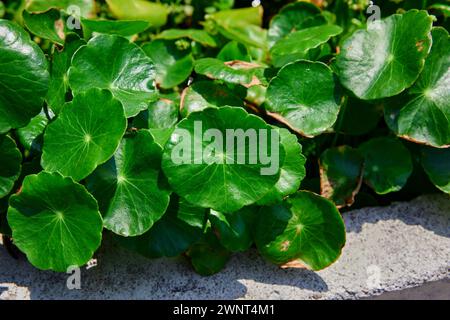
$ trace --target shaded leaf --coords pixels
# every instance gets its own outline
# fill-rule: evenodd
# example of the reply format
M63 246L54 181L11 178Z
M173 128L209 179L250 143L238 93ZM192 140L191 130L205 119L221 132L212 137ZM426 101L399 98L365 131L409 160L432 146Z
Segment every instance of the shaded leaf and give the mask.
M144 128L148 129L154 138L156 143L163 147L171 135L178 120L178 108L174 101L162 98L150 104L148 109L140 113L133 121L133 126L140 128Z
M421 163L424 169L428 176L435 186L444 192L450 193L450 148L442 149L433 148L427 147L423 147L421 154Z
M364 157L358 152L359 151L348 146L339 147L327 149L321 156L319 162L320 168L321 190L321 195L331 200L336 204L338 208L346 206L351 206L355 200L355 196L359 191L362 181Z
M59 10L55 9L51 9L43 13L30 13L24 10L23 15L24 23L28 30L32 33L42 38L47 39L51 41L60 45L63 45L65 36L64 31L64 23L61 19L61 15Z
M313 4L306 2L294 2L283 7L271 20L268 32L268 39L270 47L274 45L278 41L293 32L307 28L316 26L326 24L326 19L321 14L321 10Z
M270 50L273 65L276 67L281 67L291 62L301 59L307 58L309 50L314 49L325 43L331 38L343 32L342 28L335 25L322 25L320 26L312 27L291 33L284 38L277 41Z
M41 152L42 142L37 139L41 138L48 123L48 119L44 112L42 112L35 117L31 119L30 123L26 126L17 130L17 135L21 144L25 149L29 150L34 149Z
M347 103L342 108L335 126L335 130L340 133L351 135L363 135L375 129L383 115L383 106L379 104L368 103L367 101L361 100L354 97L348 97Z
M213 229L217 236L222 246L227 249L234 252L241 251L245 251L249 249L253 243L253 240L251 232L251 228L255 220L256 215L255 212L255 208L246 207L236 212L224 214L213 210L210 211L209 219Z
M199 81L194 83L183 91L180 108L183 116L187 116L190 113L203 110L210 107L233 106L243 106L242 100L232 91L227 86L209 81Z
M383 137L370 140L360 145L359 150L364 157L365 164L364 175L364 182L374 189L379 194L383 194L398 191L405 185L412 172L413 168L411 156L409 151L399 140L387 137Z
M201 275L206 276L212 275L222 270L230 258L230 252L222 246L216 236L212 232L210 228L199 241L190 247L186 254L196 272Z
M125 238L121 237L117 237L118 242L128 249L150 258L173 257L180 255L188 249L190 245L198 241L203 236L203 229L206 218L206 209L196 207L189 204L173 195L168 209L161 219L156 222L150 230L141 236Z
M177 47L174 41L155 40L142 47L143 51L149 56L154 63L156 68L156 82L161 87L167 89L177 86L186 80L190 75L194 67L194 60L190 49L183 50Z
M246 46L243 44L235 41L231 41L225 45L218 54L217 59L224 61L224 62L238 60L242 61L251 62L251 57Z
M157 35L157 39L174 40L182 38L187 38L191 40L199 43L206 46L213 47L217 46L216 40L207 32L203 30L195 29L170 29L166 30Z
M46 96L46 100L48 105L54 113L59 114L59 113L66 101L66 97L69 87L68 77L67 73L71 63L71 60L74 54L81 46L85 44L84 40L80 39L78 35L72 33L66 37L63 51L55 50L52 57L50 75L49 89Z
M16 180L18 179L21 171L22 156L13 139L6 135L2 135L4 136L0 136L0 157L1 161L0 172L0 198L7 196L12 189Z

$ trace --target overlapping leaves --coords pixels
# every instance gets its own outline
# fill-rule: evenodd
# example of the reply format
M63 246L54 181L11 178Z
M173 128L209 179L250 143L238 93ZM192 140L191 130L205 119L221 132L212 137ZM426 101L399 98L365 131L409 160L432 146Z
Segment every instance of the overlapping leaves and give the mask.
M32 0L14 12L11 4L0 15L18 21L0 20L0 207L0 228L37 268L64 271L71 265L84 265L99 247L103 228L110 230L120 245L150 258L173 257L184 253L198 273L209 276L223 268L233 252L246 250L254 244L263 257L283 267L306 267L317 271L336 261L345 242L345 229L337 208L362 203L356 193L361 189L376 204L383 194L401 191L405 197L414 185L433 185L449 194L450 109L448 32L442 27L432 28L433 18L426 11L411 10L366 23L353 12L340 13L342 2L322 9L303 1L291 3L280 10L263 15L262 7L234 9L232 1L198 1L184 7L173 1L109 0L96 6L92 0L48 1ZM237 150L228 147L229 132ZM268 132L267 141L261 141L261 132Z

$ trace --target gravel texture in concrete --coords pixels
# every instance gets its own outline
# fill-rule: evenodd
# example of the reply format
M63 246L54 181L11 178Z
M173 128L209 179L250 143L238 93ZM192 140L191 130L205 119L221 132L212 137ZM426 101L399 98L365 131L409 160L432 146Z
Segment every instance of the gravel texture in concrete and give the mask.
M81 268L81 289L68 290L67 286L68 274L38 271L28 264L25 258L14 260L9 256L4 248L0 246L0 299L354 299L372 296L391 291L401 290L437 280L449 279L450 255L450 199L447 194L423 196L408 203L398 203L387 207L367 208L348 212L343 214L347 229L347 242L340 260L326 270L315 272L299 269L283 270L266 262L254 251L242 254L235 254L224 270L220 273L210 277L202 277L195 274L184 258L148 260L110 244L103 247L96 255L98 266L89 269Z

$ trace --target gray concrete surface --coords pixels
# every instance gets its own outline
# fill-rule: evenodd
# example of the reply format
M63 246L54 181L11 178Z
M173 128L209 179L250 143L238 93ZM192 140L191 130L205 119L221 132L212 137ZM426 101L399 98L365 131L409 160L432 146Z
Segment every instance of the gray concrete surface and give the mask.
M420 286L425 283L441 280L446 295L449 289L445 285L449 278L450 254L450 199L447 194L424 196L407 203L398 203L389 207L367 208L343 214L347 229L347 244L339 261L326 270L315 272L298 269L282 270L262 260L255 251L235 255L221 273L207 278L196 275L183 258L148 260L111 245L104 246L96 255L98 266L81 272L81 290L68 290L66 286L67 275L39 271L30 266L23 257L17 261L9 257L0 245L0 299L355 299L374 296L387 292Z

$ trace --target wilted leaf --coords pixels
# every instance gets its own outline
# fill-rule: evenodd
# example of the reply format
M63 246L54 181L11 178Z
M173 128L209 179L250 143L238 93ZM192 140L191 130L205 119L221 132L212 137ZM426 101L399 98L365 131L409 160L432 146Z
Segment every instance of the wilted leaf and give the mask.
M0 136L0 157L1 161L0 172L0 198L2 198L9 194L13 187L15 182L18 178L21 172L21 168L22 156L13 139L6 135L2 135L4 136Z
M183 115L186 116L191 113L196 111L200 111L210 107L233 106L243 106L242 100L237 96L227 87L223 85L209 81L200 81L194 83L183 91L180 108Z
M321 195L333 201L338 207L350 206L353 204L355 196L358 192L362 182L363 168L364 157L358 152L359 151L348 146L342 146L340 147L327 149L321 156L319 161L320 167L321 189Z

